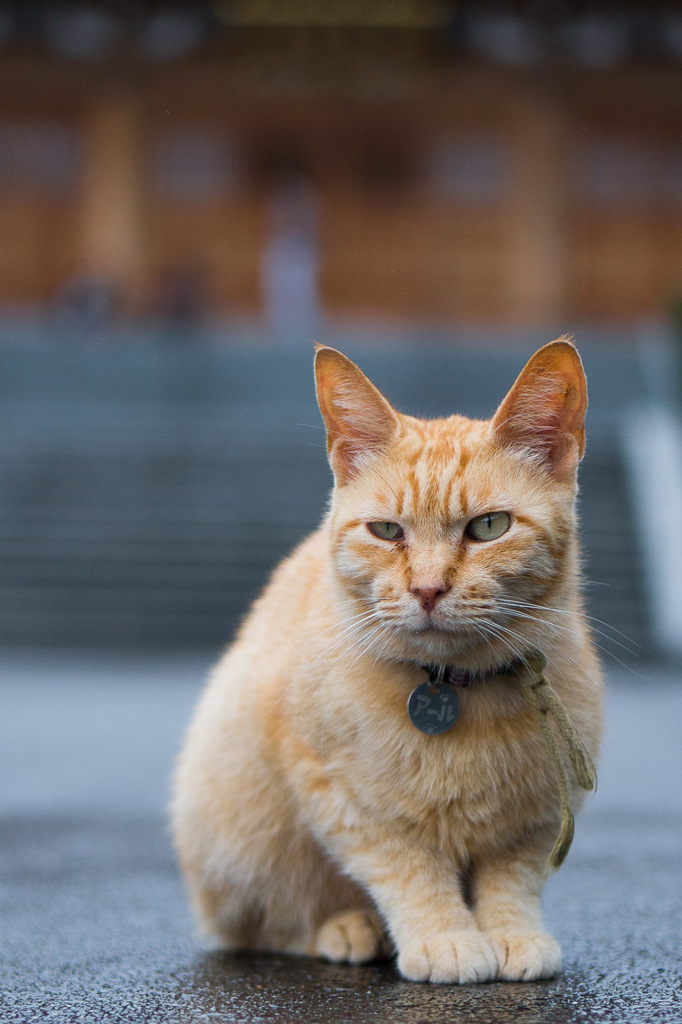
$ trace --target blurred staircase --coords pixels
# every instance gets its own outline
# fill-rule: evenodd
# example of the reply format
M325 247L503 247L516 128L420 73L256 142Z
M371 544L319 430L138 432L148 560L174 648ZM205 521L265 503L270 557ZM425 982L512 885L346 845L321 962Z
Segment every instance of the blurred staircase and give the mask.
M595 638L605 652L620 660L628 662L634 657L651 657L651 636L641 560L625 470L619 450L615 445L595 451L589 449L580 470L580 499L579 503L587 612L599 620L592 623Z
M290 467L280 451L277 465L234 447L229 458L188 451L171 455L135 452L115 455L72 452L47 466L40 459L20 471L53 479L53 489L44 484L27 509L23 502L9 502L11 467L0 457L0 488L5 496L0 523L0 636L6 643L51 645L218 645L227 639L274 564L306 533L310 509L304 516L302 498L314 490L299 461Z
M102 352L0 350L0 638L6 645L151 647L222 647L277 561L319 521L331 481L320 420L313 394L310 353L261 353L191 350L171 352L151 349ZM595 434L582 468L581 513L586 561L589 612L647 649L649 632L630 502L609 415ZM414 351L373 351L351 352L404 411L435 415L457 409L472 415L488 415L513 380L524 356ZM623 651L613 641L607 645L621 658Z

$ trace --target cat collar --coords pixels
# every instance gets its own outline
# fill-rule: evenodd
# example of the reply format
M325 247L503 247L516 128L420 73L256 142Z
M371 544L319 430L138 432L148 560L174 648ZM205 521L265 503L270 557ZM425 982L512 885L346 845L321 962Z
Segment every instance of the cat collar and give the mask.
M454 686L468 687L472 685L476 678L481 675L471 671L453 666L441 665L430 665L426 666L419 666L428 674L430 683L436 685L444 683Z
M418 667L428 675L428 681L419 684L411 693L408 699L408 714L413 725L422 732L428 735L436 735L448 731L456 722L459 711L459 701L457 695L457 688L471 687L477 680L492 676L505 675L514 671L514 666L504 666L499 669L485 672L476 672L454 666L432 664Z

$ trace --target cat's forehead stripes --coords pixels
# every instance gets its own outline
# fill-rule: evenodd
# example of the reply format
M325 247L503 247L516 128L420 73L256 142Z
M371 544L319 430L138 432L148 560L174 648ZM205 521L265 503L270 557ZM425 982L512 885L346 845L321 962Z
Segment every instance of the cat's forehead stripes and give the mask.
M483 442L487 425L481 422L480 429L472 431L472 421L456 416L446 420L421 421L403 417L404 433L401 439L401 485L397 490L398 497L396 514L447 522L466 513L468 505L467 486L463 474Z

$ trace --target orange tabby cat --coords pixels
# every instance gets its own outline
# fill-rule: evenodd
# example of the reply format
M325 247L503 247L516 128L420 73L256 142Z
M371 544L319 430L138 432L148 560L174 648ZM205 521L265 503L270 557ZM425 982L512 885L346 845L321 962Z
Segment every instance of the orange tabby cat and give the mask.
M199 704L178 764L173 810L177 848L203 929L225 948L286 951L358 964L394 949L402 976L416 981L463 982L548 978L560 970L560 948L541 926L540 897L560 819L556 775L536 716L520 695L511 666L537 647L548 657L548 675L592 755L596 757L601 721L601 679L578 593L578 553L575 535L576 470L584 449L585 377L576 349L562 338L533 355L491 422L460 417L426 422L398 413L350 360L332 348L319 348L316 358L317 389L336 484L324 523L278 569L212 676ZM428 678L428 666L443 666L459 697L459 716L450 730L427 735L408 717L407 697Z

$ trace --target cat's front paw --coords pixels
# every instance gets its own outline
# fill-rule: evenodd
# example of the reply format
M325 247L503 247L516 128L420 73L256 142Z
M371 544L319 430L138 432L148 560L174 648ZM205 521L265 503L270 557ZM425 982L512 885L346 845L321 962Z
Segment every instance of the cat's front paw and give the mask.
M486 933L495 952L499 966L498 976L501 980L514 981L529 981L554 977L561 970L561 948L553 937L545 933L519 932L509 932L499 930Z
M363 910L353 910L336 914L325 922L318 931L315 941L315 954L335 962L344 962L358 964L370 961L385 954L385 941L383 932L374 917Z
M409 944L400 951L398 959L398 969L405 978L415 981L466 984L493 980L497 974L497 961L491 945L483 934L474 930L444 932Z

